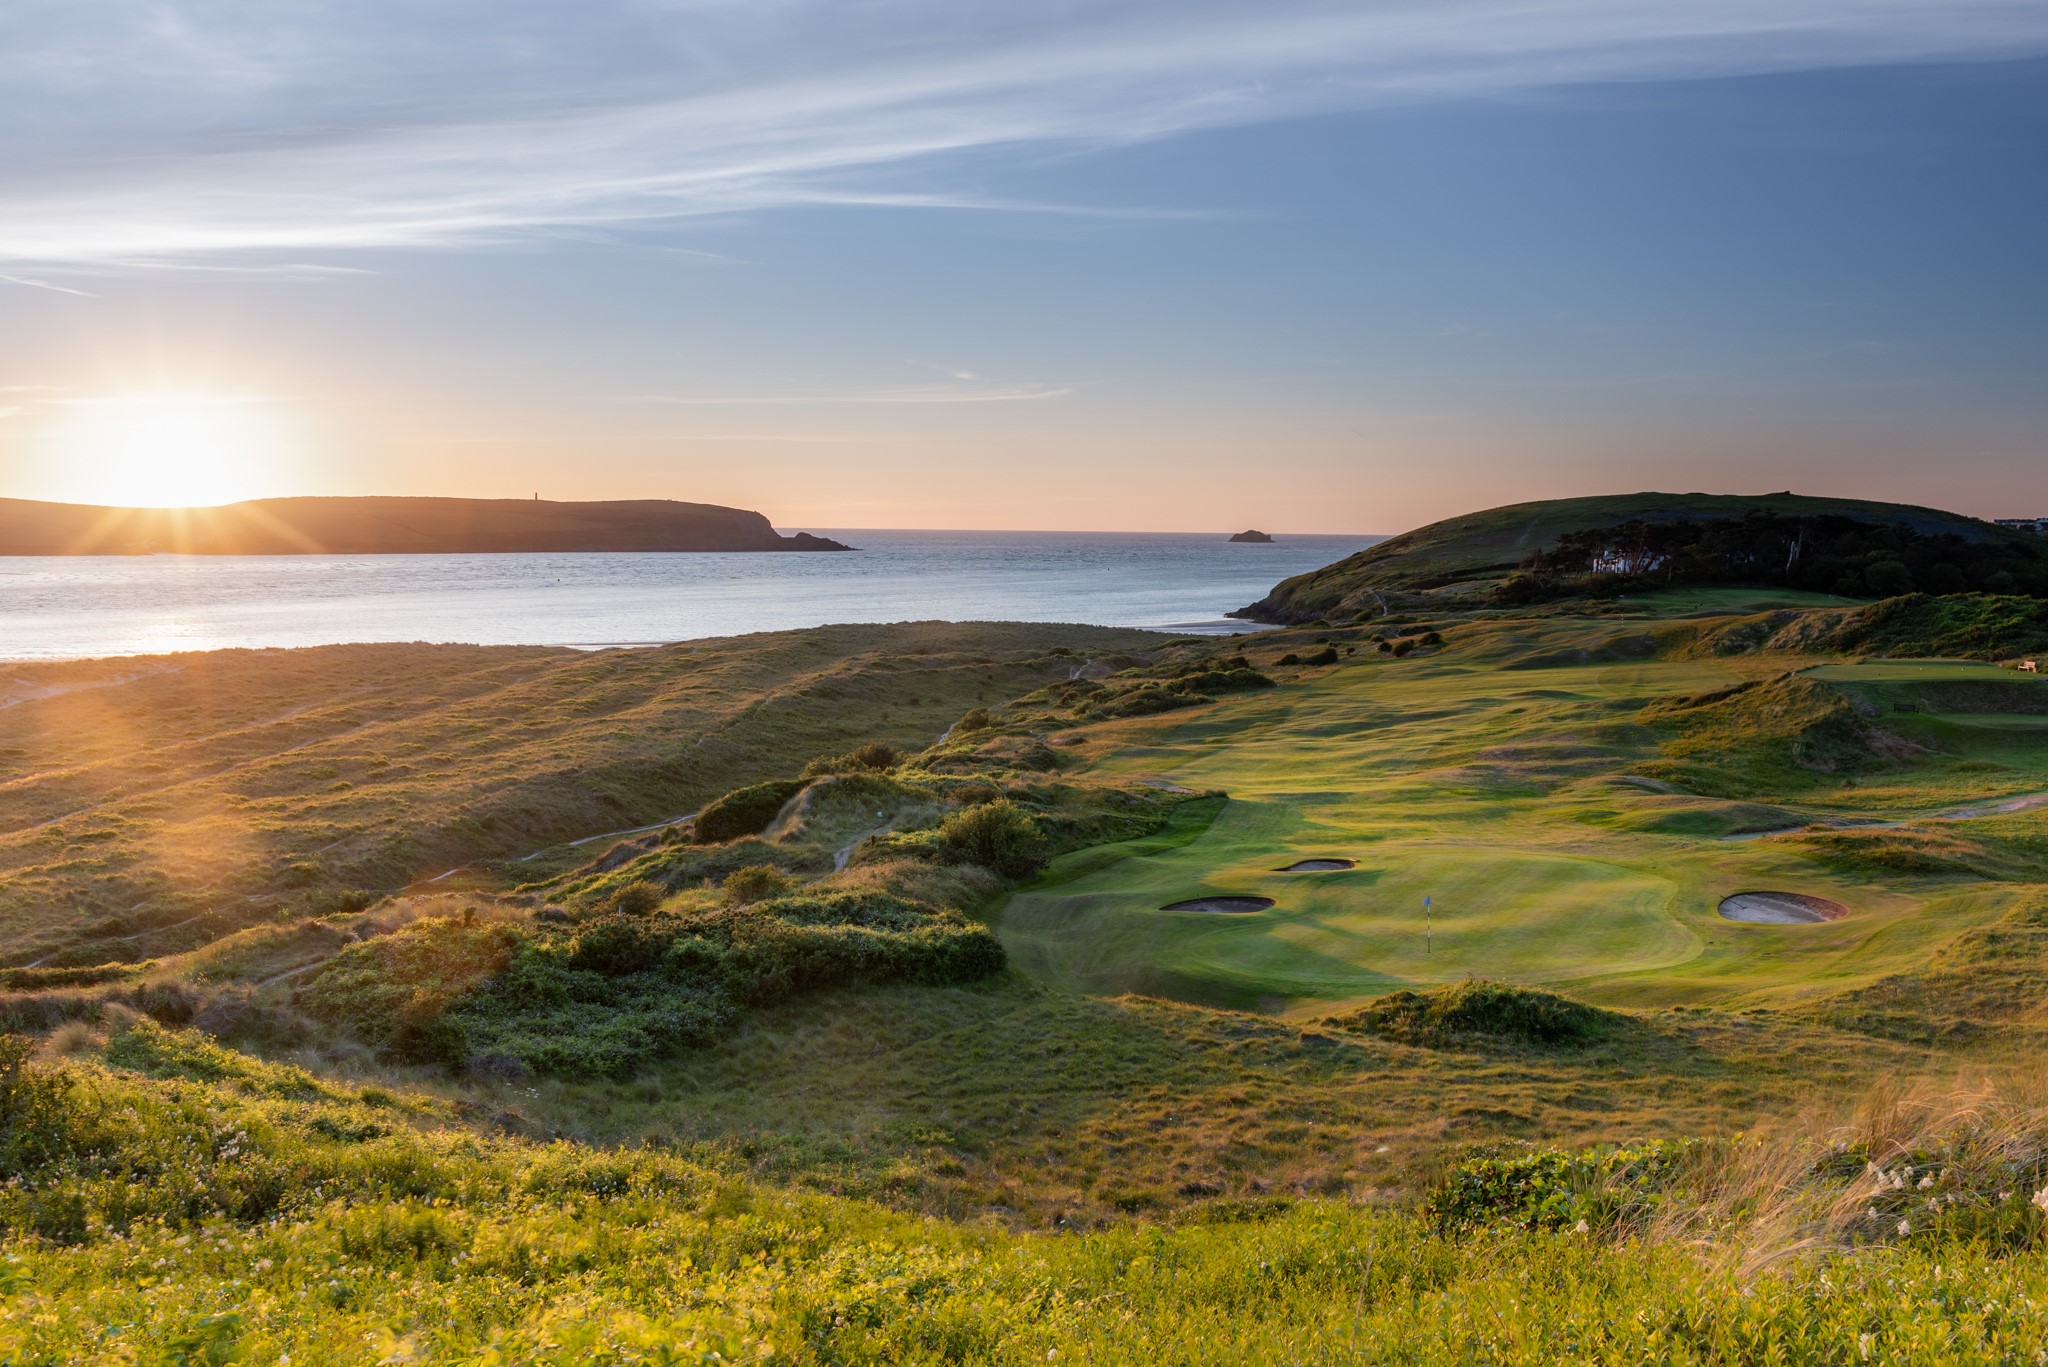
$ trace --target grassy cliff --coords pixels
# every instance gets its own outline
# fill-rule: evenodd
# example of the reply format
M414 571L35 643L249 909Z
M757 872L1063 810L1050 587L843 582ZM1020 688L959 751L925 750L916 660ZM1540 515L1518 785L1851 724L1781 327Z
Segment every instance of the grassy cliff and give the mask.
M1835 519L1879 529L1904 529L1907 536L2048 557L2048 545L2040 538L1955 514L1913 506L1782 493L1757 496L1642 493L1544 501L1504 506L1441 521L1397 536L1327 567L1291 578L1238 614L1259 622L1288 623L1382 611L1390 593L1400 597L1462 585L1474 590L1507 578L1532 557L1548 552L1572 535L1633 524L1738 522L1753 513L1781 519ZM1840 576L1832 573L1823 589L1833 591ZM1889 592L1898 593L1915 586L1910 580Z

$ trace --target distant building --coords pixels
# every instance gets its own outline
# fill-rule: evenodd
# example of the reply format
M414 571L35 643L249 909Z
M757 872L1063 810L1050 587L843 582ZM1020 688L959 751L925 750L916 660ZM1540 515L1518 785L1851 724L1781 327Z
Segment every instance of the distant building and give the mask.
M1995 525L2044 535L2048 535L2048 517L2036 518L1994 519Z
M1665 565L1667 557L1644 549L1618 549L1610 548L1597 553L1590 562L1590 572L1597 574L1617 574L1638 575L1651 572Z

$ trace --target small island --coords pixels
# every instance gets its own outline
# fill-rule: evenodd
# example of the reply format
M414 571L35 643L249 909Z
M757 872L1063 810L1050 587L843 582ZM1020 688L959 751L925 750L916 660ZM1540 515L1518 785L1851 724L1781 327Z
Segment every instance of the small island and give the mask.
M781 536L763 514L742 509L669 500L627 500L586 502L418 497L291 497L198 508L132 508L0 499L0 556L176 554L227 555L476 553L849 551L853 547L806 533Z
M1270 544L1274 542L1274 538L1270 534L1257 530L1246 530L1231 536L1228 540L1233 543L1261 543Z

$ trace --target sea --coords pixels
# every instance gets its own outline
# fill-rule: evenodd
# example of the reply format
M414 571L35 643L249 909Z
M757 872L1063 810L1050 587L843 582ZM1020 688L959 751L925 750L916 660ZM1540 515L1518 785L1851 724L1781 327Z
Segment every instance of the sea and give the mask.
M608 648L844 623L942 619L1063 622L1215 634L1254 629L1224 614L1262 598L1279 580L1332 562L1384 539L1378 536L1281 536L1273 544L1231 543L1224 535L812 529L858 548L852 553L572 553L480 555L0 557L0 661L74 659L238 647L291 647L351 642L422 641Z

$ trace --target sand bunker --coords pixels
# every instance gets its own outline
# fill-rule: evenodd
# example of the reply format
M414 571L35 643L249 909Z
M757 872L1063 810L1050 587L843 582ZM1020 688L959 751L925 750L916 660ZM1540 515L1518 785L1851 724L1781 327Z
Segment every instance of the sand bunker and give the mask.
M1311 858L1298 861L1279 870L1285 872L1316 872L1348 870L1356 867L1356 861L1348 858Z
M1723 899L1719 905L1719 915L1732 921L1769 925L1813 924L1835 920L1847 915L1849 910L1841 904L1822 898L1797 893L1762 891L1735 894Z
M1266 910L1276 905L1274 899L1256 896L1213 896L1175 902L1160 908L1164 910L1218 913L1248 913Z

